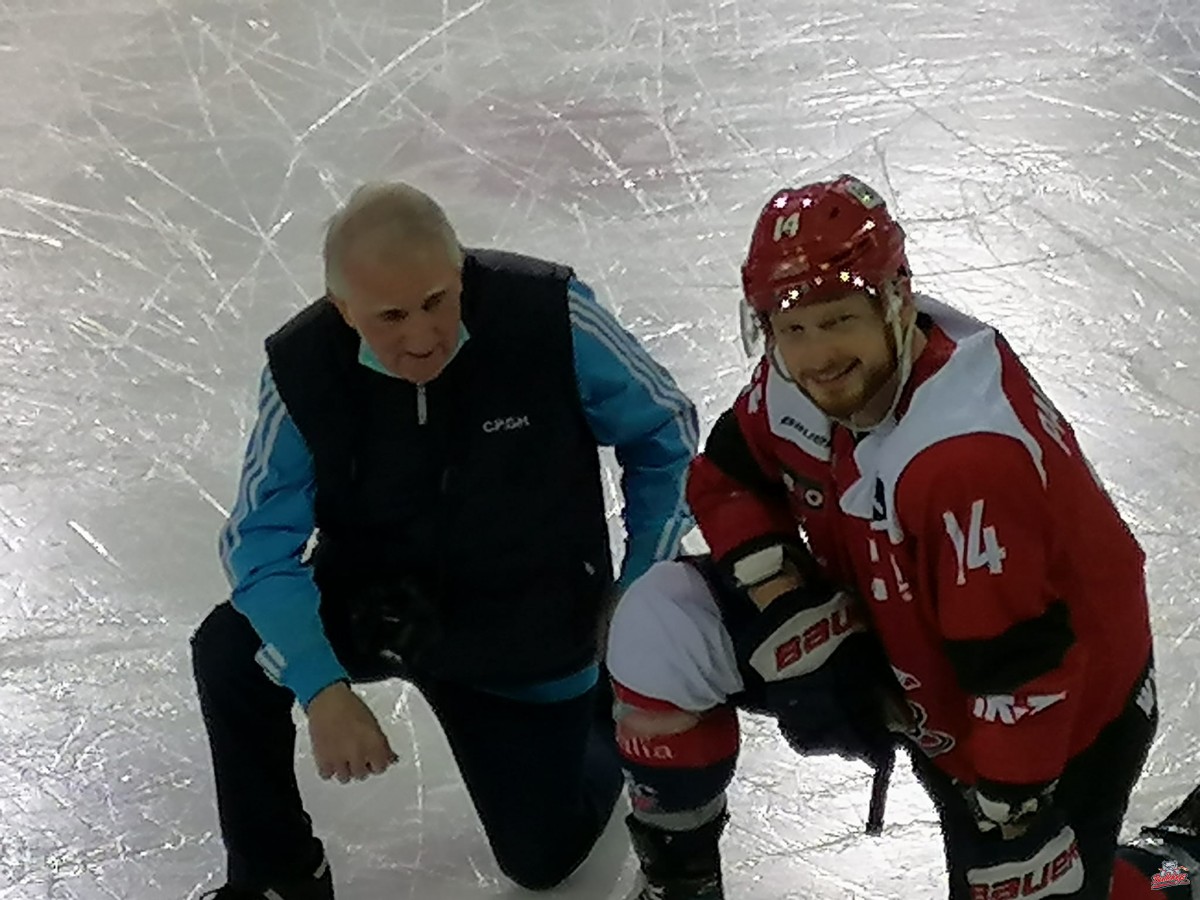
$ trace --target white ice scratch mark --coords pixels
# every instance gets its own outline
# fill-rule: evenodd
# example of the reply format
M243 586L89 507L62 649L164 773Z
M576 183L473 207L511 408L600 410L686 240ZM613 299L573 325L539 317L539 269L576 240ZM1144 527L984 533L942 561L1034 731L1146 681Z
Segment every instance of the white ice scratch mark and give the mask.
M195 477L184 467L178 464L171 464L170 468L183 480L192 486L200 496L204 500L210 505L224 518L228 518L231 513L212 494L202 487ZM151 478L153 473L148 473L145 480Z
M657 38L657 53L655 59L655 83L654 122L668 146L671 159L677 164L679 173L689 185L692 204L703 203L709 206L710 198L700 178L686 161L685 155L668 121L668 102L664 84L664 68L669 51L667 44L668 20L661 17L658 21ZM690 54L684 49L681 53L687 58ZM681 114L681 119L687 114Z
M353 90L307 128L296 139L297 143L302 143L311 135L389 74L400 64L429 43L439 37L456 24L489 3L491 0L478 0L474 4L427 33L394 58L377 73Z
M425 123L433 132L454 142L465 152L493 167L495 171L522 189L526 187L530 181L537 177L534 171L506 161L484 151L467 140L450 132L436 119L408 98L401 94L399 100ZM523 181L510 170L514 170L528 176L528 181Z
M54 752L49 761L49 765L51 769L57 771L71 746L83 731L86 724L86 719L80 718L76 722L68 734L61 742Z
M164 214L154 212L146 208L135 198L127 196L124 201L142 215L153 225L160 237L173 236L192 253L198 263L204 270L210 281L216 284L221 280L211 265L211 254L199 245L195 237L188 230L173 223ZM178 265L164 277L164 281L169 279L178 270Z
M629 169L621 167L608 150L600 141L587 138L574 127L563 115L540 102L536 102L539 110L562 127L565 131L583 147L593 154L599 162L605 166L613 176L614 182L621 185L630 192L645 213L652 215L659 211L649 200L646 191L629 178Z
M413 712L411 701L415 690L412 685L405 683L399 698L396 703L393 714L402 720L408 732L412 751L412 763L416 796L417 838L418 845L413 867L416 871L420 871L425 849L425 781L419 736L412 720ZM410 883L410 897L415 895L416 885Z
M1169 86L1194 102L1200 103L1200 94L1188 88L1165 73L1151 70L1154 75Z
M232 42L224 42L218 35L214 33L208 23L201 21L199 25L199 34L208 39L217 50L224 55L229 70L239 72L256 97L286 131L289 127L289 121L266 94L256 80L251 76L234 56L234 47ZM197 91L200 105L206 125L215 139L217 135L212 128L208 108L208 96L201 86L197 73L189 66L193 84ZM184 41L176 29L177 39L182 47ZM258 59L258 48L252 51L253 58Z
M93 116L88 116L112 146L114 156L132 168L141 169L166 186L214 217L248 234L252 233L250 228L203 200L197 195L169 177L158 168L126 147L103 123Z
M75 226L49 215L38 208L26 207L31 212L53 223L66 232L105 254L129 265L135 269L150 274L154 274L145 264L128 253L94 238Z
M119 564L115 560L104 545L87 530L81 525L73 520L68 520L67 525L81 537L84 541L88 543L97 554L115 567L120 568Z
M188 373L185 377L186 381L195 387L212 396L216 396L217 392L215 388L201 381Z
M1194 633L1197 629L1197 623L1193 621L1172 641L1173 646L1177 648L1186 645Z
M58 249L62 249L64 245L63 242L51 236L34 232L20 231L16 231L4 228L0 228L0 236L16 238L46 245Z

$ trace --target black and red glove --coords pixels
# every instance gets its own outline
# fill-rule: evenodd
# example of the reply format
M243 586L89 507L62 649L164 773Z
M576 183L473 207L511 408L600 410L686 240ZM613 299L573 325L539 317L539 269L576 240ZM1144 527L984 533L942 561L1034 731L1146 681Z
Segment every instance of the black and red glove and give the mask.
M877 639L869 632L857 609L858 599L844 591L815 586L792 589L775 598L734 637L739 663L764 680L766 705L779 719L781 730L795 750L802 753L830 753L865 760L878 767L890 758L897 737L888 726L887 696L899 694L899 686Z
M972 897L1050 897L1075 895L1085 886L1085 872L1075 833L1054 800L1055 782L1036 785L1009 785L982 780L965 791L966 800L980 830L979 840L972 843L965 857L966 876Z

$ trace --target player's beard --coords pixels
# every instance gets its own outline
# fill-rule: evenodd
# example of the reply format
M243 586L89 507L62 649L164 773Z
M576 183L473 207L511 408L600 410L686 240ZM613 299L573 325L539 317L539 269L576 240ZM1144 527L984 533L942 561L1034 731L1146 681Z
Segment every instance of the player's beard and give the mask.
M891 407L897 388L898 363L894 336L889 328L885 335L887 355L874 361L859 358L853 370L833 385L826 386L815 384L800 384L801 390L829 417L856 426L870 427L878 422Z

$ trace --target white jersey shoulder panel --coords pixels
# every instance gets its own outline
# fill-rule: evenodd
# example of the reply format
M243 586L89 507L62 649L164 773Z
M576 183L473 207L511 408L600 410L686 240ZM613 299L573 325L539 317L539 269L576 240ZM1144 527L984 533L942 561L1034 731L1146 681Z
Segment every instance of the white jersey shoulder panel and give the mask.
M895 507L895 488L903 472L918 454L944 440L975 433L999 434L1013 437L1024 445L1044 482L1046 477L1040 445L1023 425L1002 386L1003 369L996 330L929 297L918 295L917 304L955 343L955 349L944 366L915 390L911 403L897 424L883 425L860 441L854 452L861 478L842 495L842 509L848 514L867 519L882 517L893 543L904 539ZM879 481L882 485L883 510L875 511Z

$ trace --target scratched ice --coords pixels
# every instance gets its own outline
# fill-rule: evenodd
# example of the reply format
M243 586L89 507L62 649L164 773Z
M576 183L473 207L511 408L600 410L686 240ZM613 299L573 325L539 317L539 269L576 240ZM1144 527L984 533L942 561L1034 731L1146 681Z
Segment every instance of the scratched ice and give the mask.
M188 632L223 593L214 536L233 494L265 333L319 290L319 227L337 199L362 178L396 176L419 182L445 202L467 239L569 260L676 373L711 423L747 369L734 338L737 267L756 208L777 184L853 169L879 186L906 221L921 286L1002 324L1066 412L1149 551L1164 722L1131 816L1144 823L1199 777L1196 515L1200 502L1200 258L1200 11L1191 0L882 0L557 0L43 0L0 3L0 414L0 900L194 897L222 873L210 776L186 655ZM939 898L939 847L932 811L906 774L894 786L884 838L862 836L868 778L855 765L794 759L764 723L750 719L726 852L733 897ZM347 787L319 783L303 750L302 784L330 850L344 899L508 897L435 725L419 697L395 683L366 690L404 761L386 780ZM605 899L627 893L634 870L619 825L560 897Z

